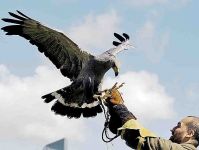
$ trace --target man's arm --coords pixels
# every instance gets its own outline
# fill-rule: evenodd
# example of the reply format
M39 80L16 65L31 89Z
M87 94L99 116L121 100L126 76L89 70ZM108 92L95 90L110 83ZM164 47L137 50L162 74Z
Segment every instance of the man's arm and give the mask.
M134 149L155 150L184 150L188 149L185 147L188 145L178 144L174 143L169 140L166 140L158 137L154 134L145 128L141 125L139 123L136 118L127 108L123 103L123 99L120 97L122 96L115 92L120 92L118 91L113 91L111 99L109 99L109 104L106 106L108 106L110 115L111 115L109 127L110 131L114 133L115 134L120 134L123 140L124 139L125 140L127 145Z
M154 138L152 137L147 137L146 136L145 141L143 145L143 148L141 149L146 150L196 150L196 149L192 144L188 143L178 144L173 142L169 140L164 139L159 137Z
M154 134L151 134L151 132L145 129L137 122L137 118L131 113L123 103L124 102L120 93L117 89L112 89L111 92L111 97L108 101L107 105L109 109L110 116L111 116L109 124L109 128L112 133L116 134L120 134L122 138L123 139L127 142L125 143L132 148L136 148L141 146L142 144L141 136L149 135L153 135L154 137Z
M122 139L126 141L126 144L132 148L137 149L141 148L142 144L143 146L144 139L146 136L155 137L155 136L153 133L146 129L141 126L134 115L130 112L124 104L116 104L109 106L109 108L111 117L109 127L110 131L114 133L115 134L120 134ZM117 121L119 122L116 122Z

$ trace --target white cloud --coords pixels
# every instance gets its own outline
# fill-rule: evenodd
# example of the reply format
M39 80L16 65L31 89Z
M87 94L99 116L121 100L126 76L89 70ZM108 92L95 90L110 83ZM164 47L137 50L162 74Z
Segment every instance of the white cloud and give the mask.
M54 113L50 111L50 104L45 104L40 97L45 94L69 84L69 80L62 77L58 70L45 66L41 66L37 67L34 75L27 77L19 77L9 72L8 68L4 65L0 65L0 101L1 99L0 112L1 121L0 128L0 138L11 138L24 139L34 141L38 141L41 143L45 143L53 141L63 137L67 137L69 141L76 143L75 140L82 141L88 141L92 134L100 135L101 130L100 127L103 127L102 117L98 116L95 120L82 119L74 120L68 119L64 117L54 115ZM104 87L111 87L116 81L120 83L125 82L126 84L120 90L122 91L125 103L132 112L145 124L161 119L167 119L172 117L175 113L173 109L173 98L168 95L163 87L159 82L157 75L144 71L139 72L129 72L121 75L117 78L113 79L109 77L104 81Z
M145 22L145 23L141 28L137 30L135 38L137 49L137 50L142 51L146 54L147 58L153 62L159 62L161 58L162 58L167 47L169 43L169 32L166 32L158 34L156 30L157 27L156 26L155 21L154 21L149 20Z
M101 52L105 52L103 51L108 50L107 47L110 48L110 46L112 46L113 33L119 31L119 27L120 19L115 11L110 11L110 12L98 15L97 16L92 14L89 15L84 18L83 22L76 24L67 31L72 39L78 43L79 47L85 50L90 50L91 52L95 52L93 51L96 50L98 51L94 51L99 53Z
M123 96L125 103L130 110L140 119L145 122L153 120L153 121L159 119L168 119L173 117L175 113L173 107L173 103L174 99L166 93L164 86L162 86L159 82L158 76L152 73L150 73L145 71L141 71L139 72L130 72L120 75L119 78L115 79L108 78L105 82L105 87L109 88L111 84L112 85L116 82L120 83L125 82L125 84L120 90L123 94Z
M0 138L21 138L30 139L42 142L47 141L51 141L57 139L61 137L68 137L68 139L78 140L82 140L84 132L86 127L82 119L74 120L68 119L65 117L57 116L50 110L51 104L45 104L41 98L41 96L48 93L63 87L69 84L69 80L60 75L60 73L54 69L50 68L46 66L41 66L37 67L34 75L27 77L19 77L10 73L7 67L3 65L0 65L0 99L1 103L0 108L1 123L0 128Z
M121 19L116 12L112 10L113 11L96 16L92 14L89 15L84 18L84 20L72 26L67 32L69 36L70 37L84 50L99 54L100 53L105 51L112 47L112 41L111 39L115 40L113 34L114 32L118 32L121 30L120 27ZM144 52L144 53L150 61L155 62L155 63L160 61L160 60L164 55L166 49L169 43L169 32L167 31L160 33L157 30L157 21L160 16L158 15L160 15L157 11L153 10L154 11L151 11L147 21L139 28L137 30L134 37L135 43L136 49L134 50L138 50Z

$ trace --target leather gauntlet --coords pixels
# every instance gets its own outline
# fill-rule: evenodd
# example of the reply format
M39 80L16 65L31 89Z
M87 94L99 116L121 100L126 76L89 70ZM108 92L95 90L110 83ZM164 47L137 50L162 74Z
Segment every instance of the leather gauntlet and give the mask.
M109 101L108 103L109 113L111 117L110 116L109 128L112 133L117 134L117 129L119 128L129 120L132 119L136 119L136 118L127 108L123 103L124 103L123 99L120 93L117 89L113 89L111 92L111 96Z

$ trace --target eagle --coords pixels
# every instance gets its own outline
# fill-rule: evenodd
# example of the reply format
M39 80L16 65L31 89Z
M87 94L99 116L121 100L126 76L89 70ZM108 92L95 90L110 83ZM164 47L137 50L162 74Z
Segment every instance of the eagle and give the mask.
M117 76L119 72L119 67L118 62L116 59L116 54L122 51L133 47L129 41L129 35L125 33L121 35L115 32L114 35L119 41L113 41L114 47L106 51L99 55L95 56L87 52L81 50L78 45L61 32L55 30L43 25L38 21L31 18L19 11L16 13L8 12L14 18L3 18L2 20L11 24L0 29L6 32L6 35L17 35L22 37L28 40L32 45L36 45L39 51L49 58L50 60L60 71L63 76L68 78L71 80L71 84L67 86L50 93L43 96L44 102L49 103L54 100L54 104L52 105L51 110L60 115L65 116L69 118L92 117L96 116L98 113L102 112L101 102L93 96L99 93L101 89L102 80L106 72L111 68L115 71L115 76Z

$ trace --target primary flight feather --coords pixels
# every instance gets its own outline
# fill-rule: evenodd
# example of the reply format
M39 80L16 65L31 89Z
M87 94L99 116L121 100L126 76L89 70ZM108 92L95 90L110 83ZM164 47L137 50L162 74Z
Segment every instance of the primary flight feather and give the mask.
M63 115L72 118L79 118L82 114L84 118L85 117L90 117L95 116L102 111L100 103L93 95L98 93L100 89L100 85L102 81L104 75L111 67L115 71L115 75L118 76L119 70L118 63L116 59L116 54L121 51L129 48L133 46L129 44L129 37L125 32L122 36L116 33L113 35L120 41L113 41L113 45L117 47L112 48L98 56L94 56L86 52L81 50L75 43L62 33L55 30L49 28L43 25L39 22L27 16L19 11L17 11L18 15L11 12L8 13L15 19L3 18L2 20L9 23L14 23L2 28L6 33L6 35L18 35L28 40L32 44L37 46L40 52L50 59L55 66L61 71L62 75L69 78L72 82L71 84L63 88L58 90L42 96L46 103L56 100L51 109L57 114Z

